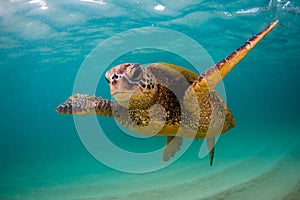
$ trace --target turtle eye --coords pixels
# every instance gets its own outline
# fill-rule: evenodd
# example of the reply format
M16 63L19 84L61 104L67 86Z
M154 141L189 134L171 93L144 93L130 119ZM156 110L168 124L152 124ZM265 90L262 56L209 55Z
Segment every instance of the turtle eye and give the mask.
M141 77L142 73L142 71L141 67L137 66L136 66L132 69L134 69L134 72L132 74L132 78L131 76L132 80L136 81L137 80Z

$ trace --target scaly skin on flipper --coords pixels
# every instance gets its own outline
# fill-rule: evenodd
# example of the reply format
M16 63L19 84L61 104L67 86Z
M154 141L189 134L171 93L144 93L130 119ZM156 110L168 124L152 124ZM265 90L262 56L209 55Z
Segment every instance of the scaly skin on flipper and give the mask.
M246 43L237 49L224 59L219 62L215 65L208 69L199 76L192 86L195 90L199 90L206 91L215 87L233 68L233 67L243 59L263 37L264 37L277 25L279 21L277 19L262 31L249 39L248 39ZM199 89L196 87L200 87Z
M112 117L112 105L113 103L108 100L104 99L100 97L96 97L84 94L75 94L71 96L65 102L61 104L56 107L56 111L61 114L71 114L82 115L95 114L103 116Z
M265 30L249 39L246 43L221 61L204 72L199 76L193 72L185 68L166 63L156 63L143 67L139 64L135 63L127 63L116 66L107 72L105 76L110 86L110 91L115 100L115 102L92 96L80 94L73 95L68 100L57 107L56 112L63 114L76 114L80 115L93 114L104 116L113 117L122 125L129 129L147 136L166 136L166 146L163 153L163 160L168 161L180 148L183 137L190 138L206 138L208 148L210 151L210 165L213 165L215 137L226 132L235 126L236 122L231 112L221 97L214 88L243 57L267 34L274 28L278 21L274 21ZM179 126L184 129L179 130Z
M182 137L168 136L166 138L166 145L164 149L162 159L163 161L167 161L176 154L177 151L179 151L181 144L182 146L183 139Z

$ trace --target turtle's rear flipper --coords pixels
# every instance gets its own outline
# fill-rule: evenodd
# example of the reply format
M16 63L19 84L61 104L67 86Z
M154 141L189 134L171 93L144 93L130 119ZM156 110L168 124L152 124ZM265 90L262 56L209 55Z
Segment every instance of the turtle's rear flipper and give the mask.
M207 138L207 143L208 149L210 153L210 166L214 165L213 164L214 154L215 138Z
M165 148L163 152L163 156L162 159L163 161L167 161L172 157L174 156L177 151L179 151L180 147L181 146L183 141L182 137L167 136L166 139L166 144Z

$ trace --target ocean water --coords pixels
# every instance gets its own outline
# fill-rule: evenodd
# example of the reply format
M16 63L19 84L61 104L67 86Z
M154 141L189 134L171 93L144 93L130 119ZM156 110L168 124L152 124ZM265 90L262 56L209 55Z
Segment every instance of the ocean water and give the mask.
M300 199L300 94L300 2L295 0L233 1L196 1L190 0L178 2L172 1L138 1L78 0L74 1L10 0L0 1L0 199L12 200L31 199L86 199L90 200L99 199ZM236 119L238 125L220 137L216 145L214 165L209 167L209 155L199 159L199 150L204 140L195 141L167 166L154 170L161 166L160 155L152 158L153 163L143 159L143 155L161 148L166 144L164 137L142 138L137 135L132 136L112 119L92 116L80 117L87 123L91 120L96 120L112 143L126 152L133 152L142 156L140 160L131 161L128 157L114 154L108 149L104 148L104 142L100 140L96 142L103 155L115 162L110 166L95 157L91 149L84 140L85 134L79 131L78 125L71 115L60 115L55 112L55 107L71 95L78 81L78 75L83 66L91 67L91 71L79 82L85 86L95 83L93 94L110 99L109 88L103 76L98 77L99 73L107 70L115 64L126 62L136 62L144 64L162 61L179 65L195 70L190 61L180 55L185 55L203 64L200 69L206 69L211 62L218 62L244 43L249 37L257 33L278 18L279 24L227 75L222 84L223 96ZM191 38L207 52L205 60L202 53L198 58L189 43ZM160 40L154 31L159 29L175 34ZM167 49L171 52L154 47L164 42L175 40ZM102 59L96 61L93 56L95 52L103 53ZM177 40L175 32L183 35L188 40ZM126 172L125 168L130 170L137 168L136 173ZM129 40L135 33L139 36L136 40ZM145 36L146 45L138 40ZM123 52L123 47L127 47L131 51ZM88 124L85 130L90 133ZM81 90L87 92L93 90Z

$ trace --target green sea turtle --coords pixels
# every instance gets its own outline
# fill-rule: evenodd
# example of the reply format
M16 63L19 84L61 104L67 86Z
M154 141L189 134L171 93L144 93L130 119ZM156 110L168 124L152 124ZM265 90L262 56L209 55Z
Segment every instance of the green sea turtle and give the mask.
M72 114L81 115L94 114L109 117L113 117L122 125L138 133L145 135L166 136L166 145L164 149L162 160L167 161L180 149L183 137L192 138L206 138L209 151L210 151L210 166L213 162L214 154L215 137L220 134L224 133L235 126L236 122L231 112L214 88L241 59L266 35L277 25L278 19L261 32L251 38L243 45L228 56L199 75L185 68L165 63L156 63L143 67L139 64L133 63L127 63L118 65L107 71L105 76L110 86L110 91L115 100L115 102L98 97L82 94L74 94L63 103L57 106L56 111L62 114ZM177 131L181 126L183 127L181 131ZM212 133L208 134L209 127Z

